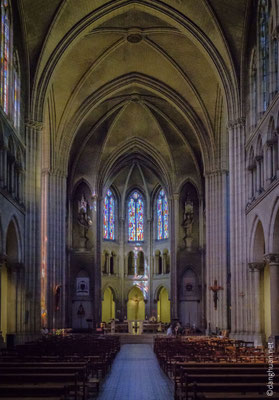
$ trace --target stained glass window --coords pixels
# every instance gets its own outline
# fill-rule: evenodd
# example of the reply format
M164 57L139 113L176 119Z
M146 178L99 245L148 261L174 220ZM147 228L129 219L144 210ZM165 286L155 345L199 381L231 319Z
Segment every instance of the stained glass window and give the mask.
M14 86L13 110L13 116L14 124L15 128L19 129L20 123L20 88L18 70L17 65L15 65L14 70Z
M169 237L168 226L168 202L167 197L164 190L162 189L159 194L157 201L157 239L159 240L166 239Z
M267 109L269 101L269 0L261 0L260 4L259 13L259 53L261 73L262 96L262 100L263 112Z
M113 195L111 191L109 190L108 190L105 197L104 201L103 216L103 238L109 240L115 240L115 200Z
M7 115L9 111L9 87L10 53L10 25L8 7L8 0L2 0L1 3L1 99L4 111Z
M128 206L128 233L129 241L144 241L144 203L142 197L138 191L134 191L131 195L129 199Z

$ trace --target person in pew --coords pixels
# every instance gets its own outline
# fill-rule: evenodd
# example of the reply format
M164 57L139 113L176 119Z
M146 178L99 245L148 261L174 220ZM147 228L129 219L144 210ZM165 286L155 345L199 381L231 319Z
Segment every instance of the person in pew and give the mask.
M47 327L42 327L41 332L42 336L44 337L48 336L48 334L49 332Z
M184 330L180 323L181 322L177 322L175 326L174 331L175 336L180 336L184 334Z
M174 332L175 324L170 324L167 330L166 336L167 335L168 336L173 336L174 334Z

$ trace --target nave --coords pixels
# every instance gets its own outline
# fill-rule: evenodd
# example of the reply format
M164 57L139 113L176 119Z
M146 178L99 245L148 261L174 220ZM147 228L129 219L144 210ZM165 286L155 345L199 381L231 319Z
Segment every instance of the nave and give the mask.
M168 400L173 399L173 386L171 382L161 370L151 345L147 344L124 344L115 359L110 373L105 380L97 400Z

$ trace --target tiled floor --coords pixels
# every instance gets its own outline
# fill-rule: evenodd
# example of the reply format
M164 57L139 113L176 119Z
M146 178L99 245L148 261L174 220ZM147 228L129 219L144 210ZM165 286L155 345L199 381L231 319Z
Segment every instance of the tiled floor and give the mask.
M107 377L101 389L98 400L173 400L173 389L171 381L165 375L160 368L157 360L151 346L147 344L127 344L122 346L113 364L111 371Z

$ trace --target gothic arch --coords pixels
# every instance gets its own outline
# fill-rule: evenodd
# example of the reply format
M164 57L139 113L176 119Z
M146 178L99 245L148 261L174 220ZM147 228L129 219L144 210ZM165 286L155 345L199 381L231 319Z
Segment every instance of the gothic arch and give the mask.
M76 192L79 187L79 186L83 184L87 186L91 194L93 193L93 189L92 186L88 180L83 177L81 178L74 184L71 192L72 194L72 200Z
M154 294L154 300L157 301L158 301L161 290L165 288L168 291L169 297L170 300L170 288L168 284L166 283L162 284L159 284L156 288Z
M117 303L118 302L120 298L118 290L109 283L106 283L102 289L102 300L104 300L104 294L107 288L108 290L108 287L111 291L113 295L114 301Z
M196 25L189 19L182 18L179 12L172 7L161 3L157 3L155 8L153 2L136 0L123 4L119 1L107 4L103 6L84 17L70 29L61 41L61 32L59 36L60 42L56 48L50 34L55 30L66 6L64 2L58 10L56 17L51 24L43 46L35 76L35 82L32 95L33 101L31 107L32 113L35 120L42 120L40 118L46 93L51 82L53 73L59 61L67 50L74 46L75 42L91 30L112 17L115 13L126 12L132 8L136 8L140 10L146 11L150 14L159 17L164 21L172 26L176 27L194 43L200 51L204 52L219 80L225 92L227 92L227 100L229 107L229 112L233 112L237 110L238 92L238 86L235 72L232 60L227 48L227 44L218 24L215 22L216 33L220 35L224 53L225 61L215 47Z
M147 298L147 294L145 290L143 290L143 289L140 285L136 284L135 285L129 286L125 291L125 300L128 301L129 299L129 295L131 291L135 288L138 288L142 293L143 297L146 302Z
M266 252L267 245L263 225L259 217L256 217L252 227L250 243L250 253L249 257L252 263L253 262L263 262L263 257Z
M19 225L16 217L14 215L7 226L5 237L5 247L6 253L8 257L8 261L9 263L9 259L12 263L17 263L22 262L23 255L22 254L22 237L21 237ZM8 241L11 239L11 242Z
M279 198L277 198L273 205L272 210L269 226L268 241L268 246L267 253L279 253Z
M202 189L200 185L190 177L188 177L179 183L178 192L181 196L181 194L186 185L189 184L194 187L198 200L200 201L203 196L202 195Z

